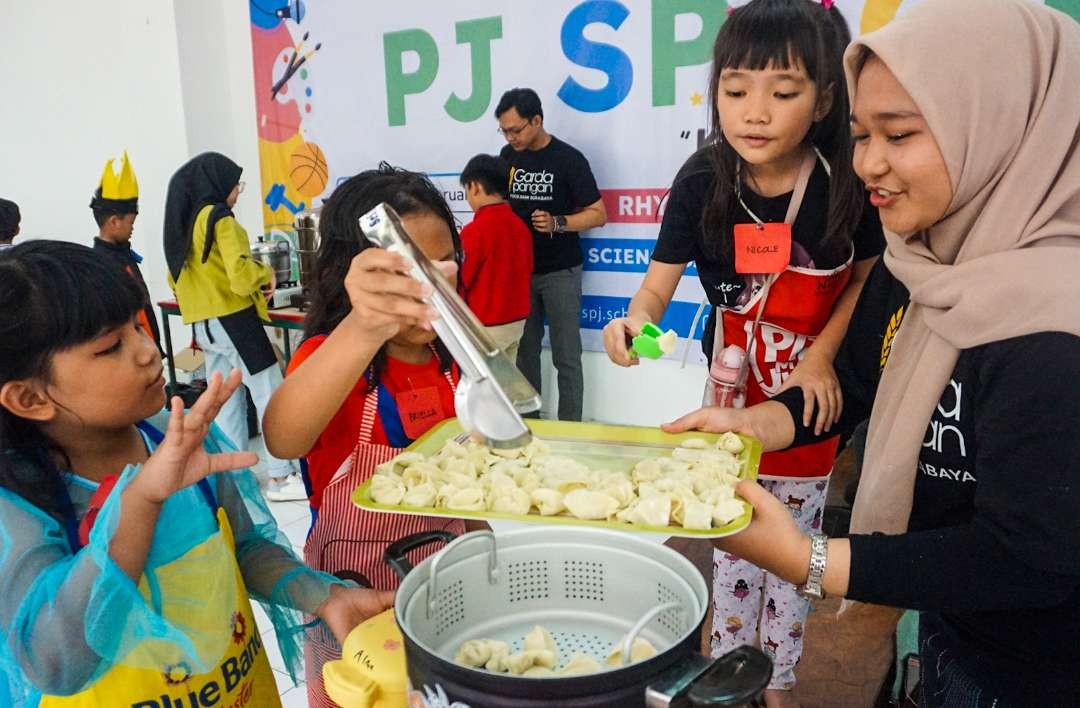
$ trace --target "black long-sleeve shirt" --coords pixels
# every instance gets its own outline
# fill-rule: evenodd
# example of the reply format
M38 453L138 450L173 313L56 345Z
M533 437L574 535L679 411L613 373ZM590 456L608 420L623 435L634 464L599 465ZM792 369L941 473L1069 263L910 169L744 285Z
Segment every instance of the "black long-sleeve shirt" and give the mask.
M939 613L955 659L989 691L1014 705L1080 705L1080 336L1046 331L963 350L927 429L920 455L908 532L900 535L852 535L848 598ZM844 395L843 429L849 429L869 415L883 367L910 297L881 261L869 276L835 363ZM796 423L796 445L814 440L813 431L801 425L803 400L800 388L779 394Z

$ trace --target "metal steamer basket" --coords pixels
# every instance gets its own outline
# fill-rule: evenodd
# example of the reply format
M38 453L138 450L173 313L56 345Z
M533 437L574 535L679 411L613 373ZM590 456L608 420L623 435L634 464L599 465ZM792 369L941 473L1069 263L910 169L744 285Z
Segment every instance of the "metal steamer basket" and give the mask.
M405 642L409 678L416 689L441 687L452 701L461 701L474 708L493 706L540 708L557 704L569 708L624 706L740 706L761 692L771 676L771 662L759 651L745 647L715 661L698 654L699 635L709 604L708 589L699 571L687 559L667 547L625 534L599 528L522 528L497 535L484 531L465 534L409 572L404 556L408 543L388 551L392 565L405 574L396 598L395 613ZM649 640L659 652L651 659L589 675L537 678L493 673L456 664L453 659L463 641L487 637L508 642L513 653L522 649L523 637L538 624L549 629L557 645L561 668L575 653L586 653L602 663L617 642L624 641L624 657L635 635Z

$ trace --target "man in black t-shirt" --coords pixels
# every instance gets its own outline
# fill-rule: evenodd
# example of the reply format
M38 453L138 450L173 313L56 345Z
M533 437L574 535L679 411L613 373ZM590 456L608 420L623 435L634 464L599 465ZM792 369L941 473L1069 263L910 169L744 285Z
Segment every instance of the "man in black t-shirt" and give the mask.
M540 349L546 319L549 326L553 362L558 373L558 419L563 420L581 420L583 395L580 328L582 255L578 232L604 225L608 218L588 161L578 150L546 132L540 99L532 89L516 88L503 93L495 112L501 132L508 142L499 155L510 164L508 200L515 212L532 230L534 249L534 269L531 282L531 309L520 344L517 365L537 390L541 389Z

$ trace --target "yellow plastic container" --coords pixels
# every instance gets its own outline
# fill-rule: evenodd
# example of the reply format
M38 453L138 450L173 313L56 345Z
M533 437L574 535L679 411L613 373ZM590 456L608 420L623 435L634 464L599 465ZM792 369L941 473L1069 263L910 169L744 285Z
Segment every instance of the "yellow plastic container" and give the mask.
M394 610L390 609L369 619L350 632L343 646L342 659L325 663L323 667L324 686L328 696L343 708L400 708L407 705L407 678L404 643L395 619Z

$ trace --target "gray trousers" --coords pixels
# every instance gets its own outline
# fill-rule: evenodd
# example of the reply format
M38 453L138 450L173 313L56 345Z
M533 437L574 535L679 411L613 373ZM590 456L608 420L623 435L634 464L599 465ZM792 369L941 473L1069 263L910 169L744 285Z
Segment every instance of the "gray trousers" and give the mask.
M582 417L583 393L582 348L580 327L582 267L578 267L542 274L534 274L531 278L531 308L519 346L517 365L537 391L541 391L541 344L544 334L545 318L550 329L550 343L553 361L558 376L558 420L580 421Z

